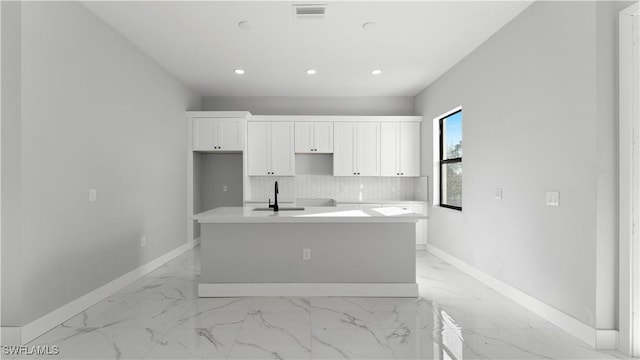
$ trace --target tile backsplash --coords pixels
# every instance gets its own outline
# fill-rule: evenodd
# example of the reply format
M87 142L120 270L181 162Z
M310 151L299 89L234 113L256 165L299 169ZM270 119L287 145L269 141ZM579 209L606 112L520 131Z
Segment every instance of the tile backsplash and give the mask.
M279 198L284 201L299 198L332 198L339 201L395 200L417 200L420 184L420 178L380 177L336 177L329 175L298 175L293 177L250 177L251 200L258 201L265 201L269 198L273 198L274 182L279 181Z

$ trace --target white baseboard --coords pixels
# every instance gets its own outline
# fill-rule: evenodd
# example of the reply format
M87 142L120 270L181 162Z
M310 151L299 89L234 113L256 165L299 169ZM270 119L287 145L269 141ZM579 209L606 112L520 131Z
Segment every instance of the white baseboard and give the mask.
M503 282L435 247L427 243L427 250L438 257L493 289L508 298L530 310L553 324L591 346L598 349L616 349L618 332L617 330L597 330L543 302Z
M13 335L15 341L20 341L22 345L27 343L38 337L72 317L123 288L138 279L144 276L176 257L195 246L195 244L199 243L199 239L194 239L157 258L102 286L68 303L45 315L19 328L8 328L13 330L18 329L18 335ZM3 344L12 344L8 343L3 342Z
M419 251L424 251L428 248L426 248L426 244L416 244L416 250Z
M204 283L198 284L198 293L199 297L239 297L262 296L297 296L301 297L322 296L372 297L418 297L418 284L368 283L245 283L228 283L224 284Z
M615 350L618 348L618 344L619 330L596 330L596 349L607 350Z

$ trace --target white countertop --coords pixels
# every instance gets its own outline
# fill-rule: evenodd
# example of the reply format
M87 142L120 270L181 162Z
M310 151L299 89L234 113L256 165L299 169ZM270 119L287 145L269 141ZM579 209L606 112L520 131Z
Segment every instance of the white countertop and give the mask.
M428 201L418 200L374 200L361 200L363 201L355 200L335 200L336 204L383 204L428 204ZM269 200L246 200L245 203L250 204L267 204ZM285 199L283 200L279 199L279 204L284 203L291 204L296 202L292 199Z
M276 213L272 211L254 211L255 207L250 206L246 207L221 207L193 215L194 219L201 223L352 223L411 222L427 218L427 216L418 214L394 207L367 207L346 210L334 207L305 207L305 210L297 211L280 211Z
M360 201L356 200L336 200L336 202L339 206L339 204L427 204L427 201L415 200L364 200Z

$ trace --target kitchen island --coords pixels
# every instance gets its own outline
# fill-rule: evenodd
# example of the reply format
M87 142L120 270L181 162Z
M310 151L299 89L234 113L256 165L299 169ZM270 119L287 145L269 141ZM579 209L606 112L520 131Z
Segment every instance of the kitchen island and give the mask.
M252 207L222 207L197 214L193 217L201 224L201 274L198 292L200 297L277 296L360 296L383 297L418 297L418 287L415 277L415 223L426 216L395 207L375 208L341 209L322 207L308 207L300 211L257 211Z

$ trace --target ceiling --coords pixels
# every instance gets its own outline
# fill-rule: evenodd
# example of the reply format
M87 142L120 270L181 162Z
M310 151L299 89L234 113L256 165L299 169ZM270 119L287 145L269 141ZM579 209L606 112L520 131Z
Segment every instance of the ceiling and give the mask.
M533 1L319 1L309 4L328 4L324 20L299 20L294 17L293 4L310 3L301 1L85 1L86 6L186 84L203 96L414 96L471 52L527 7ZM375 22L375 28L366 30L362 27L365 22ZM248 22L250 28L242 29L238 24L242 21ZM235 75L234 69L245 69L245 75ZM316 75L306 75L306 69L317 69ZM381 68L382 74L375 76L370 72Z

